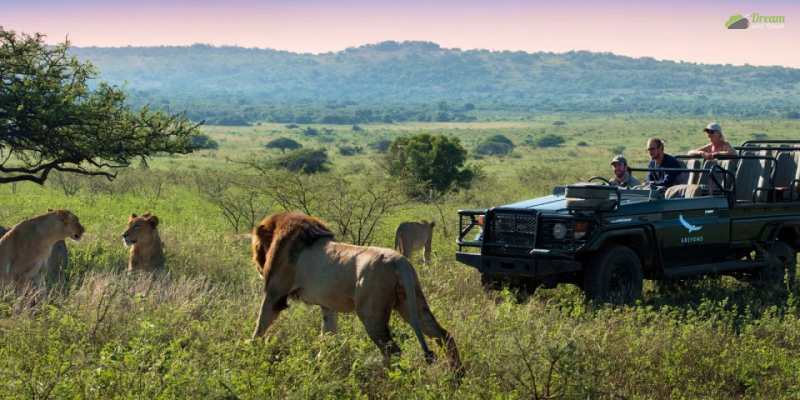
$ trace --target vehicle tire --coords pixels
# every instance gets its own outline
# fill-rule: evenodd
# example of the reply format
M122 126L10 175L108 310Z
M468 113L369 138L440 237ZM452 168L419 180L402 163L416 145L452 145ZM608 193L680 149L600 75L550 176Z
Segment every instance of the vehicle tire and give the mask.
M758 286L767 287L782 287L786 278L790 289L796 288L797 262L797 253L795 249L788 244L782 241L776 241L768 250L769 253L768 258L775 258L768 264L770 265L755 272L754 281Z
M634 251L624 246L614 246L606 249L591 260L584 272L583 289L590 300L615 304L629 304L642 297L643 281L643 276L640 259Z

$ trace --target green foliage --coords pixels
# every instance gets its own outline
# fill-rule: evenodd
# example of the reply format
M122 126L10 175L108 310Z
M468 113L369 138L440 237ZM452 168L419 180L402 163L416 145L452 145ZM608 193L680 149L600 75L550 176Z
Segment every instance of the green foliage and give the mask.
M464 168L467 152L462 146L459 139L442 135L434 135L423 134L407 137L400 137L393 142L389 149L386 159L392 174L396 176L409 176L417 186L411 189L412 193L418 196L425 195L426 189L430 189L439 194L462 187L468 187L474 176L474 171L469 168Z
M550 147L556 147L561 145L566 141L562 136L553 134L548 134L538 139L535 143L537 147L545 148Z
M322 149L307 149L305 148L292 151L281 157L275 161L275 165L293 172L301 172L307 174L311 174L328 171L329 167L329 162L326 150Z
M198 129L184 117L149 111L146 107L134 112L125 104L126 96L121 90L105 83L98 83L93 91L87 84L98 75L93 66L67 54L69 43L47 46L40 34L31 36L0 28L0 151L2 155L0 163L0 183L27 181L43 184L51 171L57 171L114 177L108 169L128 166L132 160L147 157L157 153L188 153L193 150L192 139Z
M379 153L386 153L391 145L392 141L388 139L383 139L376 141L369 144L369 147L375 151Z
M289 138L281 137L272 140L265 144L265 148L272 149L280 149L282 153L288 150L295 150L303 147L301 143Z
M515 146L513 142L502 134L496 134L479 143L476 149L476 153L480 155L500 155L498 156L506 155L512 152Z
M53 288L35 298L0 289L0 398L155 398L241 399L260 398L580 399L597 398L663 399L725 398L791 399L800 397L800 291L764 291L730 277L703 279L668 288L646 281L644 299L635 306L613 307L588 305L577 286L566 284L539 290L528 300L519 303L513 291L483 292L478 272L455 261L456 209L495 206L550 193L553 186L609 173L608 150L621 144L639 150L627 155L630 163L646 163L645 132L661 132L670 148L697 148L705 139L697 136L708 118L617 117L596 115L571 117L559 133L570 138L590 138L591 147L516 148L520 158L485 158L480 164L485 174L474 179L472 186L429 203L404 200L397 178L363 173L380 169L373 154L335 158L330 173L307 175L276 169L263 176L237 162L264 155L252 145L286 134L282 123L235 129L205 125L202 130L219 141L220 149L182 157L154 156L148 169L124 168L113 183L99 177L65 175L76 179L79 190L67 194L54 179L43 186L26 183L0 186L0 225L9 226L57 205L74 211L88 231L81 242L68 241L70 260L65 288ZM214 200L218 197L246 206L245 188L254 188L267 197L255 202L261 213L303 208L303 201L335 231L337 240L393 247L395 229L400 222L437 217L431 264L423 265L418 254L412 257L427 303L441 325L453 335L467 369L459 385L443 361L443 352L432 339L427 342L440 359L428 366L412 331L396 313L389 324L402 353L387 370L356 315L340 314L338 335L319 335L320 309L292 299L263 341L249 341L264 288L250 260L250 238L237 234ZM160 217L159 231L165 246L168 273L154 276L125 274L128 252L119 241L129 213L151 211ZM492 121L444 127L438 124L386 124L369 128L388 138L409 137L409 132L454 135L471 148L500 129L517 144L531 132L547 130L561 114L528 121ZM722 120L728 140L737 145L756 132L767 132L771 138L793 138L800 129L800 120L762 119ZM334 132L334 137L362 147L375 138L352 134L348 129ZM374 209L390 209L376 220ZM211 172L213 180L194 178Z
M207 135L202 134L198 134L191 138L191 144L192 148L197 149L215 150L219 148L219 144L214 140Z
M529 115L533 112L649 113L695 115L782 116L800 110L800 70L791 68L698 64L579 51L560 53L446 49L427 42L383 42L324 54L292 53L284 51L223 46L84 48L71 49L72 53L101 67L107 81L120 85L127 82L135 103L163 105L173 110L188 110L191 119L213 123L241 123L248 122L357 124L414 121L468 121L490 113Z
M615 156L618 155L624 154L625 149L626 151L626 146L622 145L616 145L618 146L614 146L610 149L610 153Z
M343 145L337 147L339 154L343 156L353 156L359 154L363 152L363 148L359 146Z
M314 137L314 136L318 136L320 133L318 130L312 127L306 127L302 132L305 136Z

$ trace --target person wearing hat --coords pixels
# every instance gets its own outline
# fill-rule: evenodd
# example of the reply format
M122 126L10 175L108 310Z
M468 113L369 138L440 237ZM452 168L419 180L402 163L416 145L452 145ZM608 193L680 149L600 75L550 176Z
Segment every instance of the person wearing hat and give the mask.
M697 155L701 156L706 160L712 160L717 155L735 155L736 153L731 145L726 141L719 123L713 122L708 124L704 131L707 135L710 143L697 149L689 151L687 155Z
M630 174L627 161L622 155L616 155L611 161L611 166L613 167L614 177L610 181L610 185L630 188L639 185L640 183L637 179Z

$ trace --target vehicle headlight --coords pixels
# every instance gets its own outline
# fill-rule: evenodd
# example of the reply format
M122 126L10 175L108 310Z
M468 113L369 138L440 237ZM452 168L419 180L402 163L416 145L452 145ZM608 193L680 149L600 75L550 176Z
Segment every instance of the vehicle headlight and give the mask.
M567 233L568 230L566 225L562 223L557 223L553 225L553 237L558 240L562 240L566 237Z

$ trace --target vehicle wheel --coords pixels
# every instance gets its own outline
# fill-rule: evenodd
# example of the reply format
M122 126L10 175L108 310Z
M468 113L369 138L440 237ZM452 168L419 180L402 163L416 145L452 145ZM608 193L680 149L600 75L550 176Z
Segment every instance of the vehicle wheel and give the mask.
M792 289L796 287L797 264L797 253L794 248L782 241L778 241L771 246L768 251L768 257L772 259L768 266L757 271L754 277L754 282L760 286L769 287L781 287L784 283L784 277L788 282L789 288Z
M583 289L589 299L600 302L606 302L616 304L629 304L642 297L643 277L640 259L636 253L628 247L620 246L614 246L607 249L593 258L584 272L584 278Z

